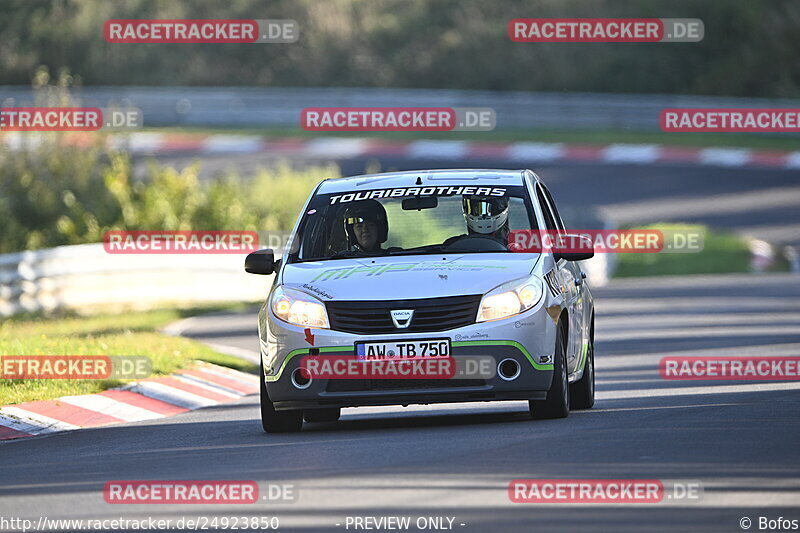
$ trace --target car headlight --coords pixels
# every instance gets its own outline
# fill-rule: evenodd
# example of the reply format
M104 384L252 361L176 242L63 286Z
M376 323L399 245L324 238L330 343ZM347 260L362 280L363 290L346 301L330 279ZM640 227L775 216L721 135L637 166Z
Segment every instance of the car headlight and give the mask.
M314 297L303 292L278 286L272 295L271 308L276 317L286 322L301 326L317 328L329 328L329 322L324 304Z
M530 276L525 278L514 280L499 286L485 294L481 301L477 322L501 319L521 313L530 309L540 301L543 295L543 283L537 276Z

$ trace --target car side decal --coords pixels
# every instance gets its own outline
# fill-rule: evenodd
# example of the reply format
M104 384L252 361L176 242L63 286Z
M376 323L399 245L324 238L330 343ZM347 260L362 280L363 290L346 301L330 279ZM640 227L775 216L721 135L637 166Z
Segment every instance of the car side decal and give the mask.
M546 283L551 293L554 297L558 296L560 293L558 280L556 278L554 270L550 270L543 276Z

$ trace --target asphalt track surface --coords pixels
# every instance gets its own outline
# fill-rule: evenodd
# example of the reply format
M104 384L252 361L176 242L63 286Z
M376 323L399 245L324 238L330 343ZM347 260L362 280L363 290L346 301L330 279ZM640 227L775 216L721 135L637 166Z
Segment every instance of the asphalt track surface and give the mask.
M169 518L278 516L282 531L346 531L347 517L409 516L415 532L418 517L452 517L454 532L544 531L728 531L742 531L740 519L750 518L752 531L759 531L759 517L800 519L800 382L667 381L660 378L657 365L664 356L800 356L800 275L774 274L619 280L594 290L597 308L596 351L598 402L593 410L574 412L565 420L531 421L524 402L346 409L339 423L306 425L300 434L266 435L260 429L257 397L159 420L43 436L0 444L0 528L3 518L94 518ZM787 234L783 242L798 242L798 172L676 167L606 166L568 163L534 168L552 187L560 203L587 204L616 212L620 221L681 220L715 221L714 225ZM104 502L102 490L108 480L224 479L293 484L299 499L292 503L259 503L245 506L111 505ZM653 504L516 504L508 501L508 482L521 478L558 479L649 479L702 484L700 499L669 499ZM257 348L255 316L253 312L196 318L185 324L183 334L248 354ZM364 161L343 162L345 175L363 171ZM503 162L459 162L459 166L504 167ZM408 163L385 161L382 168L411 168ZM414 162L414 167L455 166L451 164Z
M615 282L597 290L597 404L593 410L574 412L565 420L530 421L524 402L346 409L339 423L306 424L300 434L266 435L259 428L257 397L160 420L10 441L0 446L0 517L119 518L215 516L279 516L282 531L345 531L346 517L385 516L454 517L453 530L468 532L523 531L741 531L739 520L748 516L757 531L758 517L800 519L800 382L667 381L660 378L657 365L663 356L794 355L800 354L800 277L790 274L643 279ZM103 501L102 490L106 481L134 479L226 479L293 484L299 497L295 503L267 503L244 506L109 505ZM657 504L516 504L508 501L508 482L518 478L567 479L652 479L702 483L702 497L690 500L667 499ZM255 337L255 315L247 314L196 318L184 334L246 347Z

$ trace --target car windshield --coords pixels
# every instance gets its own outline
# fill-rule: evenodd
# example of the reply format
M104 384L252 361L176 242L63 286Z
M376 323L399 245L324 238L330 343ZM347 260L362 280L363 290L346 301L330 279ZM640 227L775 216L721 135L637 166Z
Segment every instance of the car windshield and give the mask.
M351 191L316 195L303 215L296 240L289 255L289 262L315 261L356 257L453 253L507 253L509 231L537 229L530 201L524 186L456 186L442 187L408 187Z

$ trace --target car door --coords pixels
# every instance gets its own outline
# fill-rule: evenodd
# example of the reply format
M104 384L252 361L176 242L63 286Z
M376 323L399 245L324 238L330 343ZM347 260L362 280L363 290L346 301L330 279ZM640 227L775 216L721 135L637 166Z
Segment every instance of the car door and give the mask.
M590 327L588 290L585 284L580 262L566 262L572 278L570 286L575 290L574 304L570 312L570 330L575 332L574 340L575 366L571 371L577 371L580 364L583 352L588 348L589 331ZM564 231L569 233L564 224L551 193L544 184L540 184L544 194L550 206L557 225Z
M576 283L575 264L560 258L556 263L556 276L560 287L565 298L569 316L569 333L567 343L567 365L569 372L575 372L578 362L578 356L582 339L581 310L581 297L580 288ZM564 231L563 223L548 199L548 191L541 183L537 181L536 190L537 199L542 209L547 230L554 231ZM580 279L579 273L576 279Z

